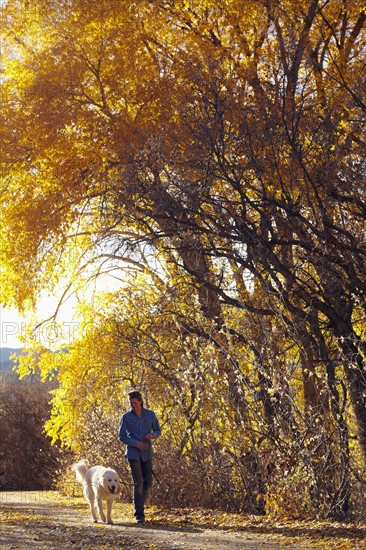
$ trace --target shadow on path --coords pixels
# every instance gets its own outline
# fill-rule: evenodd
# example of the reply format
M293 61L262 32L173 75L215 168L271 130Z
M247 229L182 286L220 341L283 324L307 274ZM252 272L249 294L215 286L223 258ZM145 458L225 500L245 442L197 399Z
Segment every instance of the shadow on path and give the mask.
M255 525L251 524L243 518L243 526L229 524L214 526L210 523L195 523L193 515L187 520L182 516L182 524L176 524L159 519L152 519L141 525L119 519L118 515L123 511L124 505L117 502L113 510L114 525L91 522L87 505L76 504L71 500L67 505L57 500L57 493L43 492L0 492L0 514L1 518L0 543L1 550L53 550L119 548L126 550L202 550L208 547L213 550L301 550L320 548L366 548L366 528L355 528L351 531L342 525L335 525L325 529L307 524L292 526L286 523L276 524L263 521Z

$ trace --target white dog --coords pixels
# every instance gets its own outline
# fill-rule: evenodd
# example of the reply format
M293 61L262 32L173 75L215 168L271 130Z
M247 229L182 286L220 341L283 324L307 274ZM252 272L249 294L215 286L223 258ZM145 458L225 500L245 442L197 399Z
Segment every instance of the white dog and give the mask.
M112 506L119 483L119 476L116 471L98 465L88 469L85 461L81 460L70 467L75 473L77 480L83 485L83 493L89 504L93 522L98 522L96 511L97 507L101 521L113 524L111 517ZM107 505L107 518L103 512L102 501L106 501Z

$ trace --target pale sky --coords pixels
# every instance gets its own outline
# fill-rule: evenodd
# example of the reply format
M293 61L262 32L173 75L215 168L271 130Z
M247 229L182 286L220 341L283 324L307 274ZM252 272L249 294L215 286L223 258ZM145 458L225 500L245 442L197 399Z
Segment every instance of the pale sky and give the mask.
M30 325L31 321L23 317L14 309L0 307L0 347L3 348L7 347L14 348L24 347L24 343L21 341L21 337L25 335ZM50 322L47 322L36 330L37 339L43 343L46 347L52 347L62 342L68 343L72 340L76 332L79 323L75 320L72 303L63 305L57 317L58 323L63 324L63 334L55 334ZM57 301L50 296L41 301L38 310L40 318L45 319L49 318L54 311L57 305Z
M76 317L75 310L79 300L71 291L58 311L57 318L57 323L62 326L62 333L55 334L53 325L51 321L46 322L36 330L36 334L37 340L42 342L45 347L53 349L57 348L64 343L71 343L77 334L80 318ZM0 347L18 348L25 346L20 337L26 335L28 329L34 327L34 322L30 319L22 317L15 309L5 308L0 306ZM86 284L80 297L82 299L86 299L93 300L93 296L106 289L110 291L115 290L121 287L121 280L106 275L100 277L91 286ZM56 310L59 303L60 298L63 294L64 288L60 288L59 291L54 291L54 294L50 296L44 293L42 299L39 301L37 309L37 321L46 320L50 318Z

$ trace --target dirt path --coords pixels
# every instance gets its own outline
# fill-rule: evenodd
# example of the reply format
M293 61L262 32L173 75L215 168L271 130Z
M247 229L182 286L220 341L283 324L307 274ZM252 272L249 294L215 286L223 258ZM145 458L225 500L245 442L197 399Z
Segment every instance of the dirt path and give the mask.
M197 525L173 525L160 520L151 519L141 526L133 523L126 513L126 505L116 502L113 511L114 525L96 524L91 523L87 506L74 503L68 504L62 503L56 499L54 494L38 492L0 493L0 547L4 550L58 550L81 549L88 550L101 549L150 550L201 550L209 548L211 550L276 550L285 549L292 550L322 548L333 548L327 545L319 546L308 538L284 533L264 532L260 529L234 530ZM356 548L366 547L362 545L351 547Z

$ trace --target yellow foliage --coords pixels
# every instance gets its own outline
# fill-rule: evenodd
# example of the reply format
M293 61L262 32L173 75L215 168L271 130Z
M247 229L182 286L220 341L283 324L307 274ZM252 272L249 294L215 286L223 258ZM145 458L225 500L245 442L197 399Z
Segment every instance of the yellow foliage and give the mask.
M342 446L339 407L349 428L355 424L343 402L352 395L360 435L364 434L364 341L364 120L362 92L364 3L298 1L122 0L33 0L15 11L10 0L2 5L2 109L0 115L1 167L0 303L31 311L44 289L52 293L60 284L80 302L81 324L73 342L56 352L33 345L33 352L20 359L20 376L39 368L44 378L57 377L47 432L78 453L87 445L94 419L117 419L124 406L121 396L138 384L166 424L175 450L200 457L210 471L209 442L218 446L214 459L228 461L235 487L245 453L257 444L263 454L285 448L288 441L301 443L304 454L312 452L315 429L320 433L320 418L331 434L329 444ZM350 373L358 364L360 392ZM325 458L325 454L309 458L310 467ZM341 361L347 365L341 377L335 368ZM346 398L335 387L348 383ZM103 281L106 291L93 300Z

